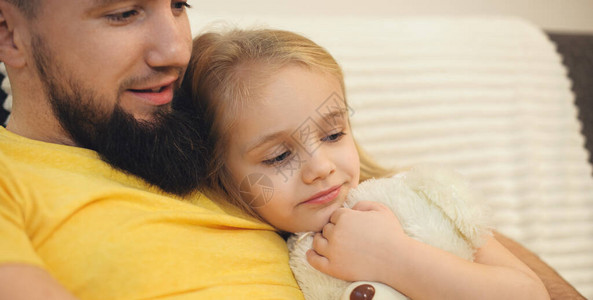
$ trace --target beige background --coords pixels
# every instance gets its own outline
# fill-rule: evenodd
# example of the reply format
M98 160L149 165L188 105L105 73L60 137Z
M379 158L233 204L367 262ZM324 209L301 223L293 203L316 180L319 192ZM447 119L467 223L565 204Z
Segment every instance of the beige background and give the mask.
M319 0L282 1L274 0L257 0L195 1L189 0L193 7L191 14L235 14L247 14L260 15L264 14L277 15L307 15L312 17L324 15L350 15L386 17L428 15L511 15L521 17L547 30L570 32L588 32L593 33L593 0L404 0L365 0L361 1L347 0L333 0L329 1Z

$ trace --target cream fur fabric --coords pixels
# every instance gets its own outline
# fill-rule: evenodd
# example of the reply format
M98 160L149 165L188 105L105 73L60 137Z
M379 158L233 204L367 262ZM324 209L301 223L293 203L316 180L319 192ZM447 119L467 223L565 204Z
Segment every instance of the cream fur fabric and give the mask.
M348 204L353 205L360 200L373 200L383 203L393 211L400 221L405 232L410 236L420 241L445 250L465 259L472 260L475 250L481 246L489 232L485 215L479 198L475 195L465 179L453 171L431 166L423 166L414 168L395 177L371 180L362 183L348 195ZM306 251L311 248L313 233L299 233L289 238L288 243L291 267L306 299L339 299L350 283L326 275L311 267L306 260ZM399 298L406 298L399 294ZM399 299L391 297L385 299Z
M3 104L3 107L5 110L10 112L12 109L12 92L9 79L8 78L6 70L4 63L0 62L0 73L4 75L4 77L0 85L0 88L5 92L7 96ZM5 123L6 124L8 120L8 118Z

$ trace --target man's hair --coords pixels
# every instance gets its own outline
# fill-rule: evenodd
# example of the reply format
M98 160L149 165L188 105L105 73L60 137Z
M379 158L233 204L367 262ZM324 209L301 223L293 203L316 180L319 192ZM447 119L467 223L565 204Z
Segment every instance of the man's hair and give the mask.
M36 16L37 10L41 1L39 0L4 0L7 2L13 5L19 9L23 14L29 18L33 18Z

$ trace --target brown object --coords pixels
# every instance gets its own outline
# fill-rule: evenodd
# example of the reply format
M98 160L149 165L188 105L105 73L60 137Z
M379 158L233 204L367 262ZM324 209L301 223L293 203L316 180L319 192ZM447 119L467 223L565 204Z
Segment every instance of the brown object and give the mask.
M350 300L368 300L373 299L375 292L375 290L373 286L369 284L362 284L357 287L351 292L350 296Z

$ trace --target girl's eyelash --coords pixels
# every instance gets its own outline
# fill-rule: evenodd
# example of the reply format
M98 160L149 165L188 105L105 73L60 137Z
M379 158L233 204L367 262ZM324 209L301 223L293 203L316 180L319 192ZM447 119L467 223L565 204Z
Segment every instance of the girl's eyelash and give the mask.
M291 151L284 151L279 155L269 159L263 160L262 163L269 166L275 166L284 164L288 162L290 157L291 157L292 153ZM340 139L347 134L343 131L339 131L341 132L334 133L326 136L321 139L322 142L325 142L334 143L340 140Z
M334 133L327 136L321 139L321 141L326 142L335 142L339 141L342 137L346 135L347 134L343 131L339 131L341 132Z
M292 153L290 151L286 151L281 154L270 159L269 159L262 161L263 164L273 166L281 164L286 162Z

